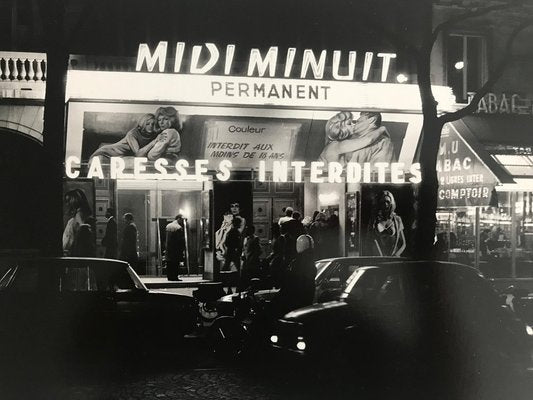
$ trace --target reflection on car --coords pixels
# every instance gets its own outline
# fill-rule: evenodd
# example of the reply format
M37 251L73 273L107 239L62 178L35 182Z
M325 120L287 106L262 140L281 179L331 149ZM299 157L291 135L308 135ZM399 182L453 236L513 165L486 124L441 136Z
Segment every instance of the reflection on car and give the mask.
M98 347L132 344L148 344L155 340L164 345L168 339L175 340L194 329L196 322L195 302L192 298L175 294L152 291L147 289L133 270L126 262L114 260L83 258L37 258L14 261L0 281L0 337L11 346L33 343Z
M529 363L526 326L507 308L501 306L498 296L490 284L473 268L455 263L435 262L412 262L404 261L357 268L349 278L345 289L339 300L314 305L292 311L280 319L271 333L270 340L272 347L294 355L328 360L329 366L336 357L349 361L352 366L384 365L401 369L411 365L424 365L428 361L445 367L452 365L476 371L483 365L500 366L511 364L522 368Z

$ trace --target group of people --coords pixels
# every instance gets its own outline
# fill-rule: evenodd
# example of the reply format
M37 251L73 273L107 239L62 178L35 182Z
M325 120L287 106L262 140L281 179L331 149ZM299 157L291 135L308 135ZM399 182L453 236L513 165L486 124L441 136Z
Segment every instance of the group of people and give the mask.
M240 216L240 208L238 203L232 203L229 212L225 213L221 227L216 233L216 254L221 266L221 272L230 276L239 276L236 284L238 292L245 289L250 285L252 278L260 278L271 277L273 286L281 289L277 300L280 307L287 310L296 308L312 303L314 295L314 281L316 270L314 263L315 257L313 253L314 241L302 223L300 214L289 207L285 210L285 215L274 225L273 234L272 252L263 263L261 257L262 251L259 238L255 233L255 228ZM229 292L234 281L226 279Z
M115 143L101 146L91 155L91 158L99 156L108 157L128 156L145 157L152 161L162 157L172 159L176 159L181 149L181 142L180 133L182 129L182 123L178 111L173 107L159 107L154 114L149 113L141 116L136 126L127 132L124 138Z
M62 236L63 252L64 256L85 257L96 257L96 221L93 215L92 209L86 196L84 190L77 188L66 192L64 197L66 205L68 219ZM138 260L138 233L133 216L130 212L123 215L124 227L122 234L122 239L119 247L117 223L114 216L115 213L113 208L107 208L106 213L106 231L101 243L105 248L104 257L123 260L129 262L132 267L136 267Z
M259 238L255 234L255 226L246 223L246 219L240 215L240 204L236 202L230 204L230 210L224 214L221 226L215 233L215 241L216 257L221 265L221 273L236 273L239 277L237 285L239 289L249 286L251 278L259 276L261 249Z

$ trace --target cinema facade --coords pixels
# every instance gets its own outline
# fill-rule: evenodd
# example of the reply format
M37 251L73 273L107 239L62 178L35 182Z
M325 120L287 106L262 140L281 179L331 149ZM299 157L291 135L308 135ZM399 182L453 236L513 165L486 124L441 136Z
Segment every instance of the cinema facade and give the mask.
M225 215L238 203L238 214L254 225L261 242L264 256L269 254L273 228L288 206L300 212L307 224L318 211L325 214L333 236L327 255L410 255L416 210L414 190L420 179L417 150L422 126L418 86L406 83L391 83L390 67L395 55L365 52L359 66L350 52L345 67L339 67L340 54L334 54L329 76L324 74L326 56L317 56L305 50L295 78L285 76L291 56L290 50L284 65L277 65L272 48L262 57L252 50L246 74L232 75L226 48L225 61L216 56L224 71L211 75L206 61L200 68L193 48L188 69L165 59L159 47L152 53L140 46L136 72L69 70L67 81L67 112L64 192L80 189L85 193L96 219L97 255L105 254L101 241L106 231L106 208L113 208L118 222L119 241L123 227L122 214L133 213L138 231L139 263L136 268L140 274L160 275L164 256L165 227L178 213L185 215L187 236L187 269L191 272L202 271L206 279L216 279L220 268L220 233ZM135 152L126 138L133 133L158 136L157 127L146 128L146 121L152 118L158 124L156 116L162 108L178 113L179 120L167 136L174 135L173 144L158 152ZM385 194L391 197L401 221L403 238L389 248L379 247L371 235L379 209L379 199ZM454 110L454 100L450 88L435 86L434 90L441 112ZM374 119L373 129L366 125L351 136L341 128L369 117ZM467 196L489 200L491 192L475 186ZM355 143L363 137L372 137L366 145ZM460 166L467 170L475 166L467 161ZM216 51L205 46L212 61ZM65 206L65 226L69 217Z

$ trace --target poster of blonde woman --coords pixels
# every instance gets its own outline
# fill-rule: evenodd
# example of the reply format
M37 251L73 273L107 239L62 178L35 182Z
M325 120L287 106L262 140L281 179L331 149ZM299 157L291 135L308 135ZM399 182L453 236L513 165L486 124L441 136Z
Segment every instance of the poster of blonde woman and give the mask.
M387 185L364 185L361 191L361 226L362 254L376 256L392 256L405 257L409 255L411 245L414 216L414 197L411 185L391 187Z

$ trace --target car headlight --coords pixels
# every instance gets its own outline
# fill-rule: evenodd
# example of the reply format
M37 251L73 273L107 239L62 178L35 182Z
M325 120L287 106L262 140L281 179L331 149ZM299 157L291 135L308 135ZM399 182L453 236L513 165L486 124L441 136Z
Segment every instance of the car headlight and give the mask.
M533 336L533 327L529 326L531 325L526 325L526 331L529 336Z
M277 335L271 335L270 340L271 342L275 344L278 343L279 339Z
M306 348L307 347L306 342L305 342L303 337L298 337L297 343L296 344L296 348L301 351L304 351Z

